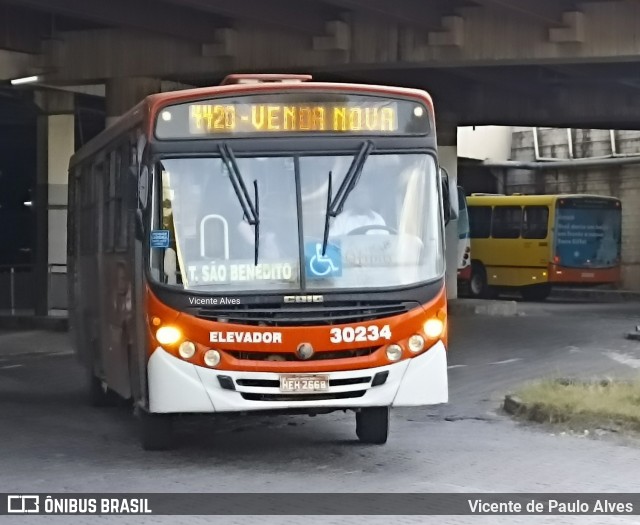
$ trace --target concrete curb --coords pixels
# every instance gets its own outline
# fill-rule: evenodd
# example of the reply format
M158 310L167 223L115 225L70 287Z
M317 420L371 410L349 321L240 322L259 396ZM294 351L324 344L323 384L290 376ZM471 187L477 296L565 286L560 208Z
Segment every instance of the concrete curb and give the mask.
M526 406L523 403L517 396L509 394L505 396L503 407L506 412L512 415L519 415L526 410Z
M561 299L576 299L591 300L607 302L640 302L640 292L625 290L590 288L553 288L550 298Z
M28 315L8 316L0 316L0 329L5 330L15 330L19 331L26 330L33 330L68 331L68 318L60 316L40 316Z
M517 301L501 300L463 299L453 299L448 302L448 309L450 314L454 316L459 315L472 314L494 316L514 316L519 315Z
M568 413L561 409L537 402L527 404L514 394L509 394L504 397L503 407L504 411L518 419L544 424L567 424L571 427L578 426L583 429L591 429L618 432L625 430L637 431L638 423L625 420L618 415L586 414L580 412ZM567 386L572 385L597 385L604 387L616 383L633 384L633 381L617 380L606 379L591 381L564 378L555 380L559 384ZM637 427L630 429L629 424Z
M563 423L566 419L563 415L555 412L540 404L528 405L515 395L510 394L505 396L503 407L506 412L515 417L519 417L531 421L539 423Z

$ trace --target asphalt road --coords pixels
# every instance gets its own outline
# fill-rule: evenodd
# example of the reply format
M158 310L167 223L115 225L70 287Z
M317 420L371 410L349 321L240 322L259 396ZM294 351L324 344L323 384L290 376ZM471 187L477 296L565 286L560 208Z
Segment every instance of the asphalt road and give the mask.
M358 445L353 414L338 413L310 418L305 416L255 417L231 420L185 418L179 429L180 448L167 452L143 452L138 444L134 420L126 407L103 409L89 408L84 393L84 375L69 351L65 334L38 333L0 334L0 492L485 492L640 492L640 442L619 436L563 434L548 426L514 422L499 409L503 396L524 382L541 377L636 377L640 367L640 343L623 339L623 334L639 324L640 304L634 303L556 303L521 305L524 315L513 317L460 316L452 319L450 354L450 404L418 409L398 409L393 413L391 438L385 447ZM86 517L0 517L0 523L279 523L454 523L640 523L640 517L463 517L311 517L277 516L258 518L222 517Z

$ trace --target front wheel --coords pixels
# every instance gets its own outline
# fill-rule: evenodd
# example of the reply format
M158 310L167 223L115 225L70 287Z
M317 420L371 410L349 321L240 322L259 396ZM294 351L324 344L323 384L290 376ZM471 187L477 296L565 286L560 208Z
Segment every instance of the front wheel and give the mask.
M141 410L139 414L140 438L143 449L151 451L158 450L167 450L173 447L174 443L174 439L173 416L169 414L157 414L151 413Z
M389 430L390 411L389 407L372 407L370 408L362 408L356 415L356 433L361 443L371 444L385 444L388 438Z
M474 262L472 265L472 269L471 278L469 282L469 290L472 297L477 298L487 298L489 295L489 289L486 270L482 264Z

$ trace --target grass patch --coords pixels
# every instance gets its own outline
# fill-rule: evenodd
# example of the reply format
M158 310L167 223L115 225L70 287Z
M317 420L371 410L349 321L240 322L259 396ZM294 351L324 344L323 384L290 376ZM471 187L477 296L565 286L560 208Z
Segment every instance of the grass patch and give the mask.
M545 380L526 386L516 394L520 403L513 412L534 421L542 422L576 424L586 426L616 430L626 429L640 432L640 381L629 382L619 381L604 381L592 382L565 380Z

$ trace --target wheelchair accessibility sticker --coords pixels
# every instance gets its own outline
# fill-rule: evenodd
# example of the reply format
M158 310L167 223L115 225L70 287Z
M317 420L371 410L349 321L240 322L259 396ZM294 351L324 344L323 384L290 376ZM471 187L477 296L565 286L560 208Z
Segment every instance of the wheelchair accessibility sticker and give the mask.
M338 277L342 275L342 258L341 249L339 245L329 243L326 247L325 254L322 254L322 243L314 243L305 243L305 258L306 274L308 278L317 278Z

